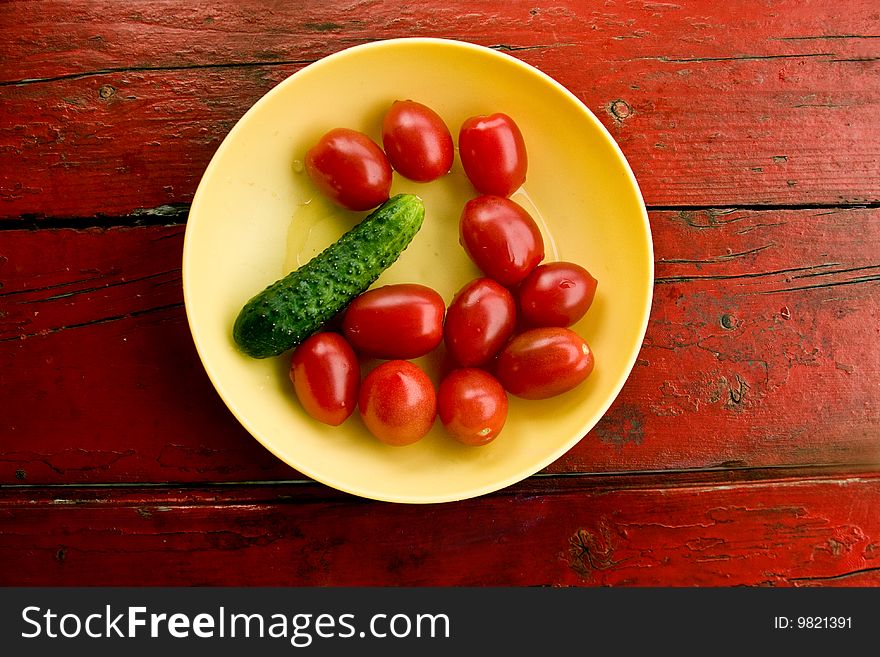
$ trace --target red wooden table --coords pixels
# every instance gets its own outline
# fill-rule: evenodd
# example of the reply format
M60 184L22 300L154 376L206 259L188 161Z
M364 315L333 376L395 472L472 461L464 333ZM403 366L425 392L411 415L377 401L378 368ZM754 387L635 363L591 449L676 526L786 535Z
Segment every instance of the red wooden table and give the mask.
M880 585L880 50L880 13L874 0L769 1L750 3L613 1L415 3L103 2L80 0L0 3L0 584L547 585ZM241 428L212 388L192 345L181 297L181 251L189 203L205 166L232 124L264 93L306 64L349 46L399 35L464 39L510 53L555 77L594 111L621 145L640 183L649 211L656 256L655 298L647 335L632 376L606 416L578 445L546 470L510 488L478 499L424 507L366 501L311 482L273 457Z

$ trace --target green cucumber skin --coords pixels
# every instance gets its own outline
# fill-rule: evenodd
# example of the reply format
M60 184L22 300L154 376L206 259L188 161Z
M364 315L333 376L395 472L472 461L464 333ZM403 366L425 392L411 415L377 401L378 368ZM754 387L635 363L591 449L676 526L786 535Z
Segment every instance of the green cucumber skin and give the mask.
M240 312L233 326L233 339L244 353L257 359L276 356L298 345L346 307L354 298L368 289L381 273L397 260L421 227L424 217L424 205L416 195L400 194L389 199L334 243L301 267L271 285L248 301Z

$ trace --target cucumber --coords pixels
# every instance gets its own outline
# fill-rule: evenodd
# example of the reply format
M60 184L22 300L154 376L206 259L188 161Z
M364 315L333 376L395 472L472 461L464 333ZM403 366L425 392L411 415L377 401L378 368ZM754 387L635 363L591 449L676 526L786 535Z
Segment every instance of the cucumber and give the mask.
M395 262L421 227L424 217L424 205L416 195L400 194L389 199L331 245L304 265L271 285L248 301L240 312L233 326L233 339L244 353L255 358L265 358L278 355L296 346L318 330L372 284L385 269Z

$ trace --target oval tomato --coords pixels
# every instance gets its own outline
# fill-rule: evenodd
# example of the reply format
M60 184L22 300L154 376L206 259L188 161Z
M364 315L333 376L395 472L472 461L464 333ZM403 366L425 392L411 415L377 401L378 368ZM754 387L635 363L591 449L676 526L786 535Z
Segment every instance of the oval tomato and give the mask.
M525 181L527 169L527 155L522 133L512 118L501 112L487 116L477 116L469 118L462 124L459 134L459 155L466 174L475 188L481 193L507 197L519 188Z
M447 311L444 329L444 340L448 354L462 367L474 367L486 364L500 349L512 334L515 327L516 313L516 305L512 293L491 278L478 278L468 283L455 295Z
M460 220L460 242L474 263L488 276L505 286L513 286L523 280L544 258L544 245L542 236L536 222L522 206L502 196L484 195L470 200L464 206Z
M393 284L369 290L353 300L346 310L342 322L343 332L356 351L367 356L388 359L409 359L425 355L436 347L442 340L445 305L441 296L431 288L416 284Z
M518 291L519 305L524 322L533 326L551 326L568 327L580 320L591 306L597 286L597 280L585 269L575 263L560 261L539 265L525 278Z
M387 156L393 169L405 177L418 182L426 182L434 180L449 172L453 164L454 150L452 137L446 125L440 116L426 105L410 100L394 101L383 120L382 131L382 141Z
M402 360L392 360L381 363L365 377L361 385L358 404L359 411L366 427L379 440L390 445L401 446L411 444L422 438L432 427L436 414L436 394L432 383L427 375L413 362Z
M339 334L325 332L314 334L301 343L293 352L289 373L296 395L306 412L317 421L337 427L350 416L356 405L360 378L360 367L356 354L346 340Z
M348 128L336 128L328 132L306 153L305 166L307 173L319 190L342 207L358 211L369 210L389 199L393 171L383 150L365 134Z
M570 329L557 327L542 327L528 330L514 337L499 354L495 373L505 390L518 397L529 399L542 399L554 396L573 389L589 376L594 366L594 355L584 339Z
M465 368L453 371L442 380L437 397L438 414L447 432L458 441L466 445L473 446L485 445L495 439L505 424L508 408L508 401L505 391L496 378L483 370L472 368Z

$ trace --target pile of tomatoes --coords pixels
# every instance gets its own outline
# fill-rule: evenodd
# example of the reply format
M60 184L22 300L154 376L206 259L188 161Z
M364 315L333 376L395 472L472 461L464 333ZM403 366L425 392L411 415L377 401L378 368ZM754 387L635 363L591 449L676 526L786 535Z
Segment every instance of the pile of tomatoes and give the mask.
M544 262L544 241L535 221L524 208L509 198L525 181L528 165L524 140L516 123L505 113L467 118L458 132L458 150L463 169L478 195L464 205L459 223L460 243L483 275L463 285L447 307L437 291L420 284L397 284L371 289L355 299L344 312L338 331L317 332L295 349L289 373L298 399L311 417L330 425L340 425L357 409L370 433L391 446L415 443L429 431L438 415L448 434L465 445L483 445L493 440L504 427L508 408L507 393L526 399L544 399L571 390L591 375L594 357L586 342L570 328L591 306L598 282L578 263ZM325 134L306 154L305 168L316 187L342 207L353 210L370 210L389 198L393 171L414 181L429 182L450 172L455 152L450 131L437 113L414 100L395 101L382 120L382 147L361 132L339 127ZM437 387L415 360L444 343L450 366ZM374 358L383 361L361 379L360 358Z

